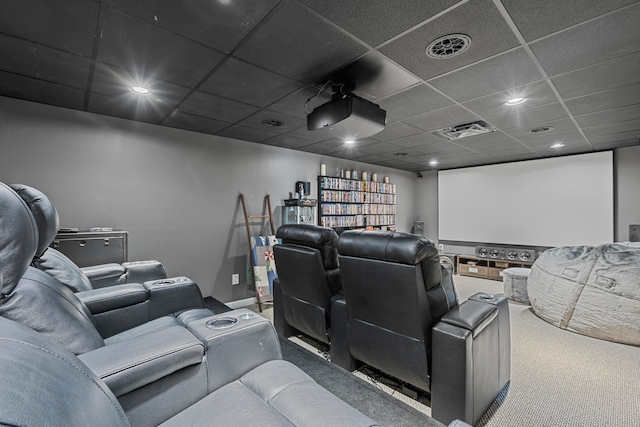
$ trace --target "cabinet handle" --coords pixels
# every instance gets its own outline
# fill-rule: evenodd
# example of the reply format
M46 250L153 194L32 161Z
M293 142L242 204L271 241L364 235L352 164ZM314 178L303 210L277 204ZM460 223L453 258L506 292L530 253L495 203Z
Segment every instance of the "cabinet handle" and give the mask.
M109 238L104 238L104 246L109 246Z
M84 247L86 245L86 241L82 240L79 242L79 246L82 247Z

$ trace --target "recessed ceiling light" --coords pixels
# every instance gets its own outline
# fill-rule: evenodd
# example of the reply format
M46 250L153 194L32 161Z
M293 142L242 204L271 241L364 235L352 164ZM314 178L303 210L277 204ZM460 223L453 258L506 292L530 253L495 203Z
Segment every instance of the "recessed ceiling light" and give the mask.
M344 140L345 144L350 144L354 143L354 140L345 140L345 142Z
M266 126L271 127L279 127L283 125L284 123L281 121L274 119L266 119L268 120L263 120L261 123Z
M541 126L543 127L534 128L529 130L530 133L540 133L549 131L553 129L553 127L549 126Z
M450 34L438 38L430 43L426 49L427 56L434 59L444 59L456 56L462 53L468 49L472 40L469 36L462 34Z
M436 160L431 160L429 163L430 166L436 166L438 163L438 161Z
M504 104L509 106L518 105L524 103L526 100L526 98L518 97L514 98L513 98L507 101L507 102Z
M132 86L130 89L130 91L136 94L141 95L147 95L151 92L146 88L141 86Z
M550 146L550 148L555 149L561 148L565 146L565 144L560 142L556 143L554 143L554 144Z

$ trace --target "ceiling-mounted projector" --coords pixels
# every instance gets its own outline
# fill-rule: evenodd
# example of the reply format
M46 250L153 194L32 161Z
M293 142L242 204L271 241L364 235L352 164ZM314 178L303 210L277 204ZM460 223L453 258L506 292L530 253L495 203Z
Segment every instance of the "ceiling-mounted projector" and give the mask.
M314 109L307 117L308 130L328 129L331 134L338 138L352 141L369 137L382 131L385 127L386 111L381 109L378 105L349 93L335 93L332 100Z

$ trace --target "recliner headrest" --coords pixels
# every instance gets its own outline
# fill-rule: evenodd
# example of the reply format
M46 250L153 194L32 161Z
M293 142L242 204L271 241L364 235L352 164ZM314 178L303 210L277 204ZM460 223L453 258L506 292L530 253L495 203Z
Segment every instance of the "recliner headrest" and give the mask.
M59 228L59 219L58 214L53 204L44 193L32 187L21 184L11 184L10 187L19 194L21 198L25 201L31 212L37 224L39 235L39 241L36 256L40 257L46 250L55 238Z
M403 264L420 266L428 290L440 284L442 277L438 251L433 242L425 237L413 234L391 231L380 231L348 230L341 234L338 243L338 251L341 256L347 256L385 261Z
M0 205L2 209L0 216L0 279L1 291L3 295L11 293L31 263L37 249L38 241L38 229L35 221L27 205L18 194L5 184L0 183Z
M338 237L337 233L332 229L310 224L287 224L280 227L276 233L276 237L282 240L282 244L292 244L309 247L319 250L322 259L325 270L337 268L339 264L337 247Z

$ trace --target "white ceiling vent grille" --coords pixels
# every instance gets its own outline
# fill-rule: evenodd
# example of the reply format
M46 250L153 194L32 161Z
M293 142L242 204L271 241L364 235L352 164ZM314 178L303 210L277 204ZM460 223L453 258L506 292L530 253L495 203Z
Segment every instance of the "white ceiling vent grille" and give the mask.
M496 129L484 121L476 121L474 122L468 123L447 127L432 131L431 133L442 138L449 140L455 140L496 131Z
M468 36L463 34L450 34L438 38L430 43L426 49L426 53L430 58L439 59L447 59L459 55L468 49L472 39Z

